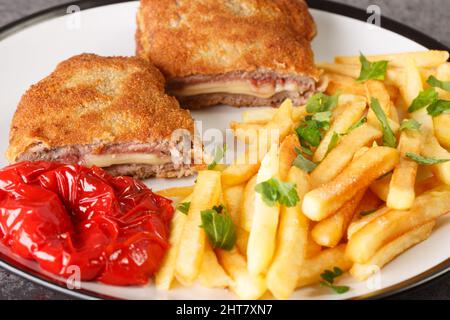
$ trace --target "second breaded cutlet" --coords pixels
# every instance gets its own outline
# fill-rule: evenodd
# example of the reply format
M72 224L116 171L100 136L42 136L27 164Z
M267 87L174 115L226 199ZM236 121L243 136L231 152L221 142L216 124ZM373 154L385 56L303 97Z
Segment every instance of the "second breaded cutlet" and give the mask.
M317 88L316 84L320 78L320 72L315 68L313 54L310 44L316 32L316 27L304 0L229 0L225 1L207 0L142 0L137 17L137 31L136 35L137 55L153 62L163 73L167 79L169 92L175 95L184 107L197 108L222 103L238 106L247 105L277 105L286 98L291 98L295 104L303 103Z

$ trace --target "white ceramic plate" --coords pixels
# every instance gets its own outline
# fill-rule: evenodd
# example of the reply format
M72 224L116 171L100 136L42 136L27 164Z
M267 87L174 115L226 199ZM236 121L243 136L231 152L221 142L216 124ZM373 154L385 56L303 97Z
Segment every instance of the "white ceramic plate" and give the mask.
M134 38L135 28L135 18L138 2L109 1L110 5L100 6L93 1L82 1L78 3L83 10L76 16L65 15L68 6L58 7L15 23L0 30L0 97L1 101L0 132L0 166L7 165L4 155L8 142L9 124L21 96L28 87L46 76L54 69L57 63L74 55L87 52L103 55L133 55L135 50ZM369 54L423 50L427 48L440 49L444 48L441 44L415 31L387 19L382 19L383 26L397 32L372 26L362 21L366 19L365 13L356 9L323 1L313 1L311 10L318 27L318 34L313 44L317 61L329 61L337 54L356 54L360 51ZM335 295L325 288L314 286L295 291L291 299L340 299L384 295L403 290L435 277L448 270L450 253L450 217L440 219L430 239L403 254L384 268L376 281L358 283L347 275L340 282L351 287L350 291L343 295ZM178 288L168 292L157 291L151 284L141 287L117 287L94 283L82 283L82 290L68 290L62 280L40 270L35 263L21 259L11 254L6 247L0 247L0 266L27 278L52 288L81 298L106 297L125 299L232 299L236 298L230 291L205 289L198 286L187 288ZM240 110L224 106L193 112L194 119L202 120L204 129L213 128L225 129L229 121L240 119ZM158 189L192 183L193 178L177 180L156 179L147 181L149 186Z

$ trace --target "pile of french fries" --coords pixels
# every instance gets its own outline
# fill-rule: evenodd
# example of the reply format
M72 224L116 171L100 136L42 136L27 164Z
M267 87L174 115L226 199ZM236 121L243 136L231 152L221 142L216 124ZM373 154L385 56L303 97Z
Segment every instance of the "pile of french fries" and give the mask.
M245 299L257 299L269 292L278 299L287 299L298 288L318 283L324 270L331 270L336 267L348 272L358 280L363 281L407 249L428 238L438 218L450 211L450 162L427 166L418 164L404 155L409 152L429 157L450 159L450 113L432 118L424 109L409 114L406 109L426 86L426 80L431 74L443 81L450 81L449 53L441 51L368 56L368 61L389 60L385 81L369 80L363 83L355 82L360 70L358 57L336 57L334 63L318 64L330 82L326 91L329 96L340 92L338 103L332 113L330 126L310 159L319 165L309 173L293 165L297 149L301 147L294 130L308 114L305 106L293 106L288 99L277 109L254 109L242 112L242 122L230 123L237 137L260 151L253 162L247 161L252 155L250 150L241 160L223 169L200 171L195 186L160 191L163 195L190 202L188 215L177 211L172 223L170 241L171 247L155 280L158 288L168 290L177 282L187 286L197 281L207 287L231 289L238 297ZM201 211L223 203L235 225L237 237L233 250L213 249L201 226ZM300 201L293 207L278 205L269 206L255 190L255 185L272 178L294 183ZM383 133L379 121L369 106L372 97L377 98L399 143L397 148L383 146L382 139ZM398 130L404 118L414 118L422 124L420 131ZM343 134L332 150L328 149L333 133ZM347 134L343 135L364 115L368 121ZM262 132L276 128L279 137L277 141ZM438 90L440 97L450 100L448 91ZM265 145L267 151L261 152L261 145Z

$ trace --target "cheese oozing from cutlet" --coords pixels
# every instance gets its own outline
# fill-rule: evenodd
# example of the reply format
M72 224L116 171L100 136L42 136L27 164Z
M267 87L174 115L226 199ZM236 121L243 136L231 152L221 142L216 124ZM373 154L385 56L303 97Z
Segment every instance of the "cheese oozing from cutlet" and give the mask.
M289 91L300 91L301 89L299 85L295 82L286 81L283 85L278 83L276 85L270 84L265 84L258 86L254 85L248 81L244 80L230 80L226 81L219 81L200 83L186 85L178 89L172 89L170 92L176 96L191 96L216 93L239 94L249 95L264 98L269 98L280 92Z
M112 154L90 155L86 155L84 159L85 165L89 167L95 166L100 167L108 167L113 165L128 164L138 164L157 165L161 165L166 164L171 162L171 156L159 156L154 154L138 153L125 153L123 154Z

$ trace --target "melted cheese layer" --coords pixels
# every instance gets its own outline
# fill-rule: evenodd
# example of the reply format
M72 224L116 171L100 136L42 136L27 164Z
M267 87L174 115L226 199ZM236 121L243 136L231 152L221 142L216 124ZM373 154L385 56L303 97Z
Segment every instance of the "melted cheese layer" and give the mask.
M126 164L137 164L158 165L162 165L171 162L171 156L160 157L153 154L135 153L130 154L114 154L92 155L87 155L85 158L85 165L89 167L93 166L102 167L108 167L113 165Z
M182 88L174 90L171 90L172 94L179 96L191 96L205 94L218 93L239 94L250 95L262 98L269 98L278 93L285 91L299 91L299 85L295 82L287 82L283 85L279 84L275 85L269 84L258 86L252 85L249 81L241 80L234 80L232 81L220 81L204 83L200 83L187 85Z

